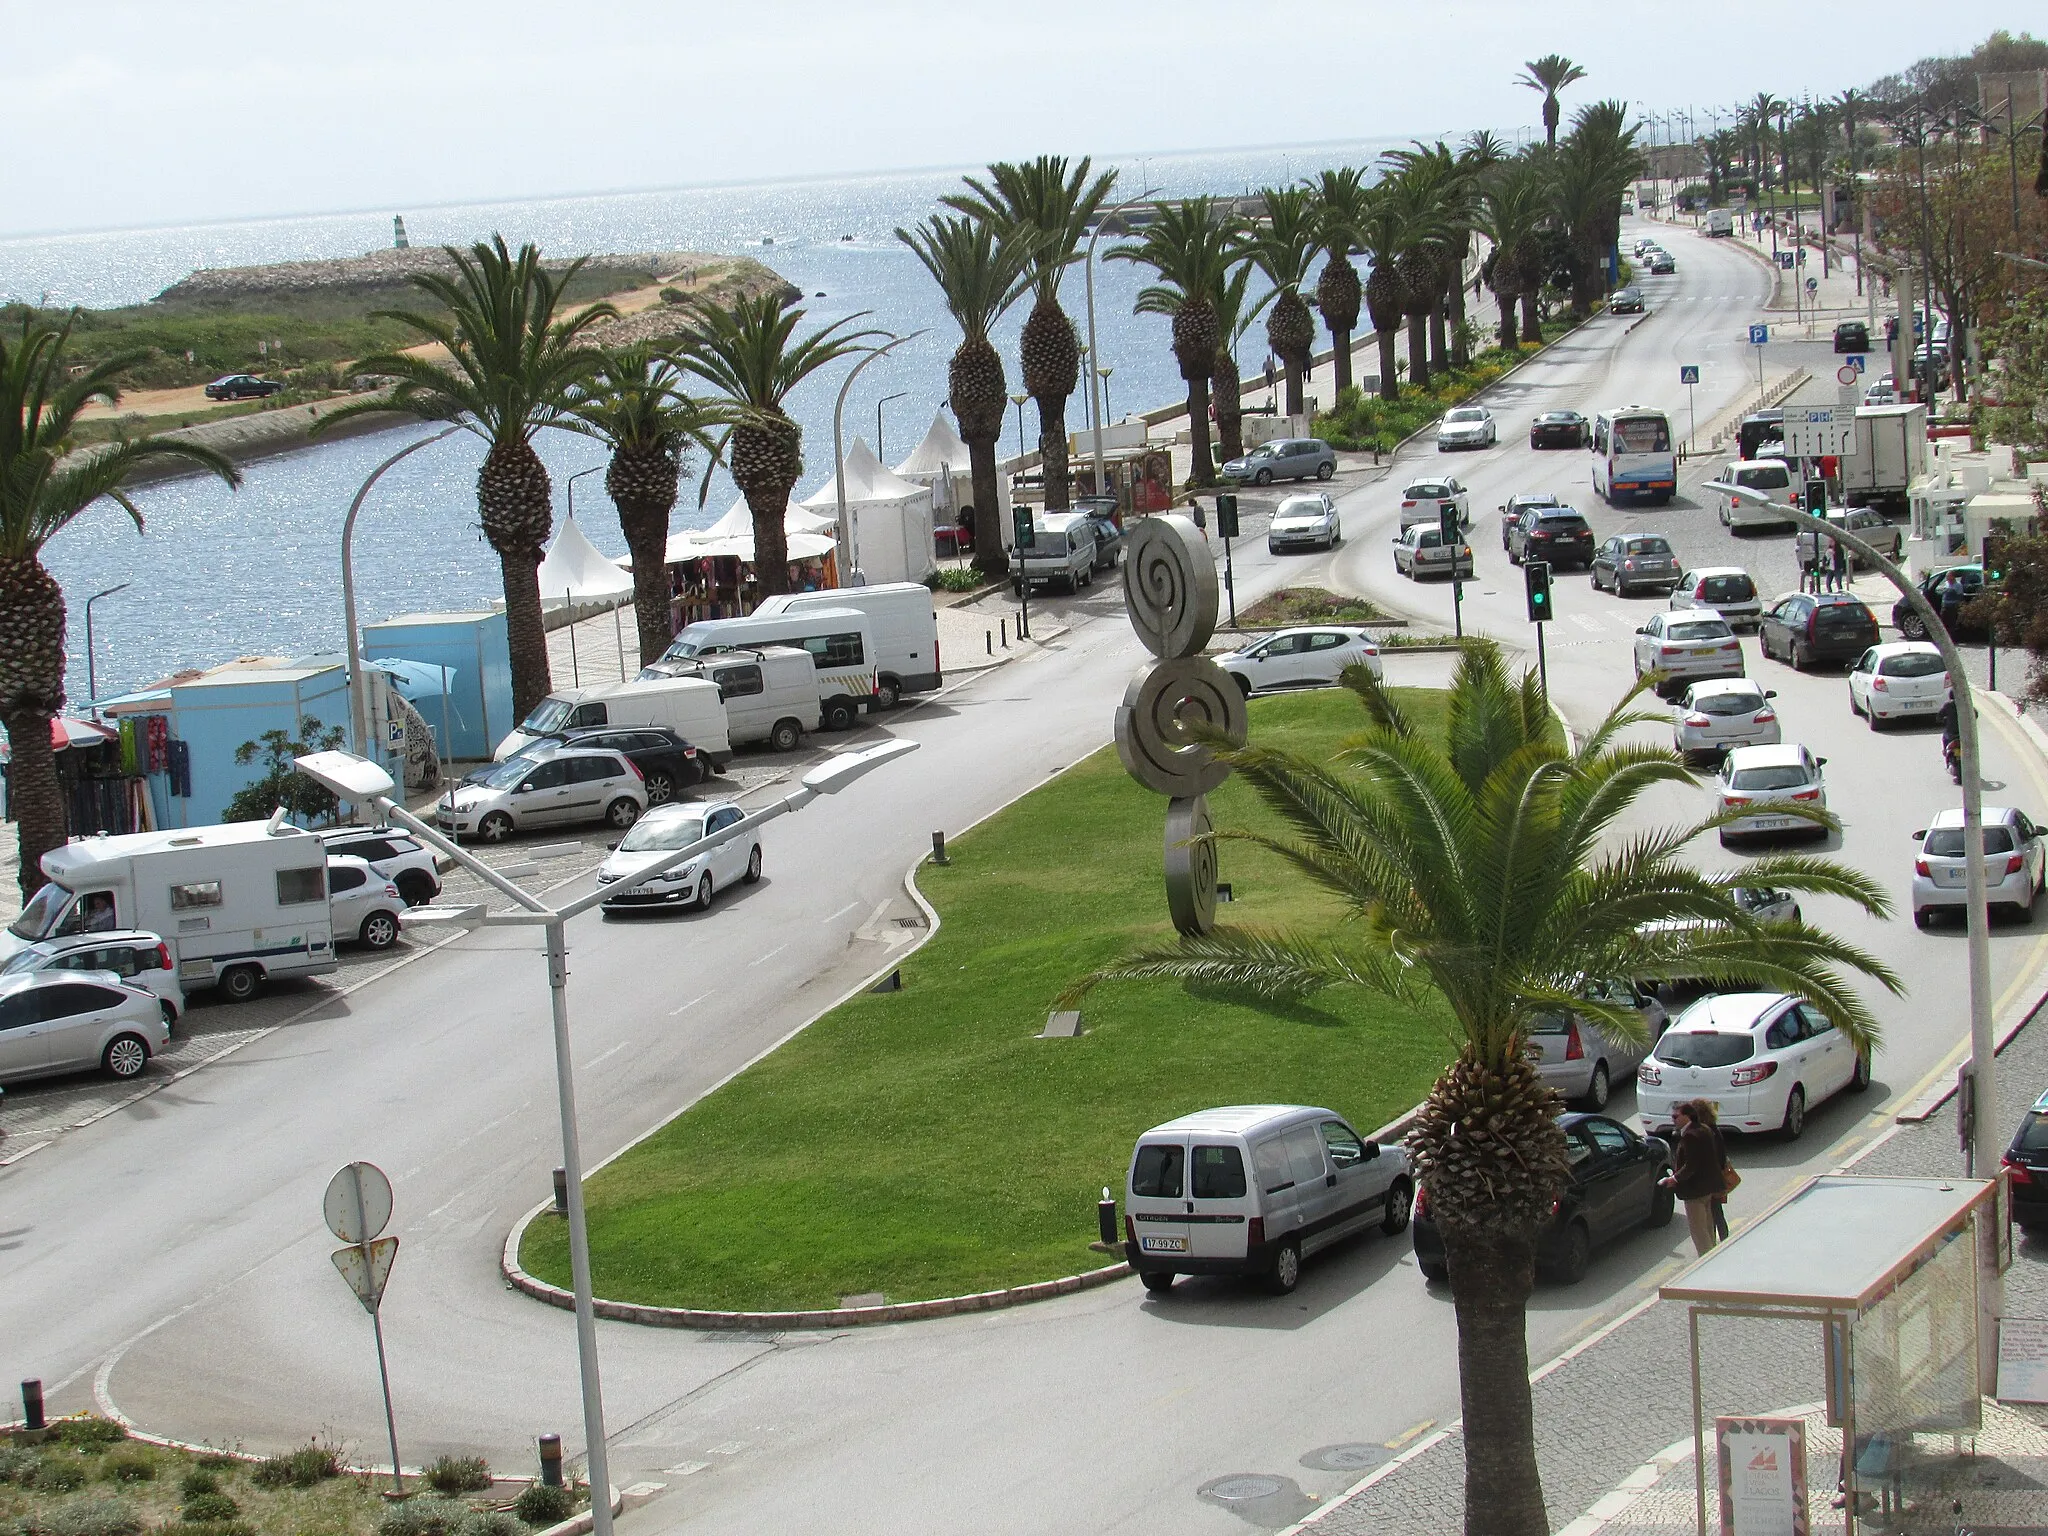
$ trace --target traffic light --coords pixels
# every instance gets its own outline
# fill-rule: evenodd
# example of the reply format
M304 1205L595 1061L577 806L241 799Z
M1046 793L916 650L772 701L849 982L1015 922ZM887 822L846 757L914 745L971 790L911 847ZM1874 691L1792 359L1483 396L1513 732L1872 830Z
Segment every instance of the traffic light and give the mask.
M1015 535L1014 542L1016 548L1023 551L1035 549L1035 533L1033 519L1033 508L1020 506L1013 509Z
M2009 544L2008 536L2002 533L1987 531L1983 537L1982 546L1982 563L1985 583L1989 585L1999 583L2005 578Z
M1823 517L1827 509L1827 497L1826 480L1819 478L1813 478L1805 482L1805 510L1812 516Z
M1524 562L1525 585L1528 613L1531 622L1540 623L1548 622L1553 618L1551 586L1551 568L1547 561L1533 560Z
M1443 546L1455 549L1463 543L1463 534L1457 507L1454 503L1445 502L1439 506L1440 539Z
M1238 499L1234 493L1220 493L1216 499L1217 526L1219 535L1227 540L1239 537Z

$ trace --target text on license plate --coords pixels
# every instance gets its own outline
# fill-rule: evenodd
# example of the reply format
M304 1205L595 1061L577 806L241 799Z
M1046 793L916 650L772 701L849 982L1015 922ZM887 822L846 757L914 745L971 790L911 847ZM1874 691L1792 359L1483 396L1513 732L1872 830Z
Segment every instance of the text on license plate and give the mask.
M1146 1236L1141 1239L1141 1250L1151 1252L1170 1252L1179 1253L1187 1251L1187 1240L1185 1236Z

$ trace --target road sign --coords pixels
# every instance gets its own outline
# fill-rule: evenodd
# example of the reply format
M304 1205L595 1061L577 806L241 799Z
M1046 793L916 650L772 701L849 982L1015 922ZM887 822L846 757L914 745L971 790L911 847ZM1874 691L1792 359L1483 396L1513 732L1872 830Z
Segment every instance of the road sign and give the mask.
M1846 362L1835 371L1838 383L1845 385L1853 385L1858 377L1860 371Z
M1818 284L1818 278L1810 276L1805 279L1805 287L1808 294L1810 296L1817 292Z
M1748 329L1749 333L1749 341L1751 345L1762 346L1769 341L1769 329L1768 324L1751 324Z
M1035 532L1032 509L1028 507L1013 508L1014 534L1015 547L1024 551L1032 551L1035 547Z
M1849 354L1845 359L1846 365L1854 369L1856 373L1860 374L1866 371L1867 357L1862 354Z
M1680 365L1680 384L1694 385L1700 381L1700 365Z
M333 1251L330 1256L333 1264L367 1311L374 1313L378 1310L395 1258L399 1241L397 1237L383 1237L361 1245L351 1245Z
M375 1165L354 1161L336 1173L328 1186L323 1199L323 1214L330 1231L344 1243L363 1244L378 1236L389 1222L393 1208L393 1194L388 1178Z
M1788 406L1784 413L1781 456L1789 458L1851 455L1854 451L1855 406Z
M1794 254L1789 251L1780 251L1778 255L1778 264L1781 269L1791 269L1794 264Z

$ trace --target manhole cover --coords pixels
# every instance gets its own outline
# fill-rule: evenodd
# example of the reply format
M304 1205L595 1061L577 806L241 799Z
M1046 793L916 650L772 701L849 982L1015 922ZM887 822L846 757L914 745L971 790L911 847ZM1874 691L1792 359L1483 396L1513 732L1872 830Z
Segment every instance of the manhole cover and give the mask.
M1269 1498L1283 1491L1285 1486L1281 1480L1270 1476L1251 1474L1225 1476L1207 1483L1199 1490L1202 1495L1225 1502L1243 1502Z
M1367 1443L1346 1443L1324 1447L1309 1453L1301 1458L1301 1465L1312 1469L1339 1472L1368 1470L1389 1461L1394 1454L1383 1445Z

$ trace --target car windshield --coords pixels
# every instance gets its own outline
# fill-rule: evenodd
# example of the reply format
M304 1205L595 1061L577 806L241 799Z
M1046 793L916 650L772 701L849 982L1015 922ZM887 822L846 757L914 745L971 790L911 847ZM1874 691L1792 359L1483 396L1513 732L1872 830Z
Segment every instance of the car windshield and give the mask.
M1947 858L1960 858L1964 856L1963 827L1944 827L1929 830L1922 849L1926 855ZM2010 854L2014 849L2012 829L2001 825L1986 825L1983 830L1984 851L1988 855Z
M1669 555L1671 551L1668 542L1662 538L1650 537L1627 540L1626 549L1629 554L1642 555Z
M1765 908L1776 905L1784 899L1779 891L1767 888L1738 887L1733 890L1733 899L1740 909L1753 915Z
M550 695L534 708L522 724L521 729L528 734L546 734L561 730L568 722L575 706L569 699Z
M1907 653L1886 658L1879 666L1880 674L1887 677L1921 678L1939 675L1944 671L1944 664L1938 653Z
M1697 712L1717 717L1727 718L1750 714L1762 707L1763 701L1759 694L1729 691L1706 694L1693 702L1692 708Z
M2015 1140L2015 1150L2024 1153L2038 1154L2048 1150L2048 1115L2036 1109L2027 1115Z
M476 782L490 789L501 790L514 788L536 766L533 759L516 754L496 766L483 772Z
M1546 533L1556 533L1586 531L1587 527L1584 519L1575 514L1557 515L1544 515L1539 518L1539 528Z
M1798 789L1806 786L1809 781L1803 767L1797 764L1777 764L1738 769L1731 776L1729 783L1731 789L1747 791L1769 791Z
M672 851L684 848L705 836L705 821L699 816L678 816L671 818L647 818L635 823L620 841L619 850L623 852Z
M0 975L22 974L38 969L49 956L39 948L29 948L18 953L9 959L4 965L0 965Z
M1700 585L1699 594L1705 601L1714 602L1746 601L1755 599L1756 590L1752 581L1745 575L1707 577Z
M31 940L39 940L47 936L62 910L71 899L73 893L55 882L44 885L28 903L20 915L9 927L8 931L18 937Z
M1552 412L1545 414L1542 420L1549 423L1569 424L1580 419L1575 412Z
M1729 638L1732 632L1725 621L1716 619L1685 621L1669 625L1666 630L1666 637L1673 640L1690 641L1719 640Z
M1868 612L1859 602L1852 601L1844 603L1829 603L1818 607L1815 616L1815 626L1820 629L1860 629L1867 626L1874 630L1875 624Z
M1278 451L1278 445L1274 443L1261 444L1252 450L1248 457L1253 458L1270 457L1275 456Z
M1754 1053L1754 1041L1748 1033L1738 1033L1671 1030L1661 1038L1654 1054L1657 1060L1673 1066L1711 1068L1728 1066L1750 1058Z

